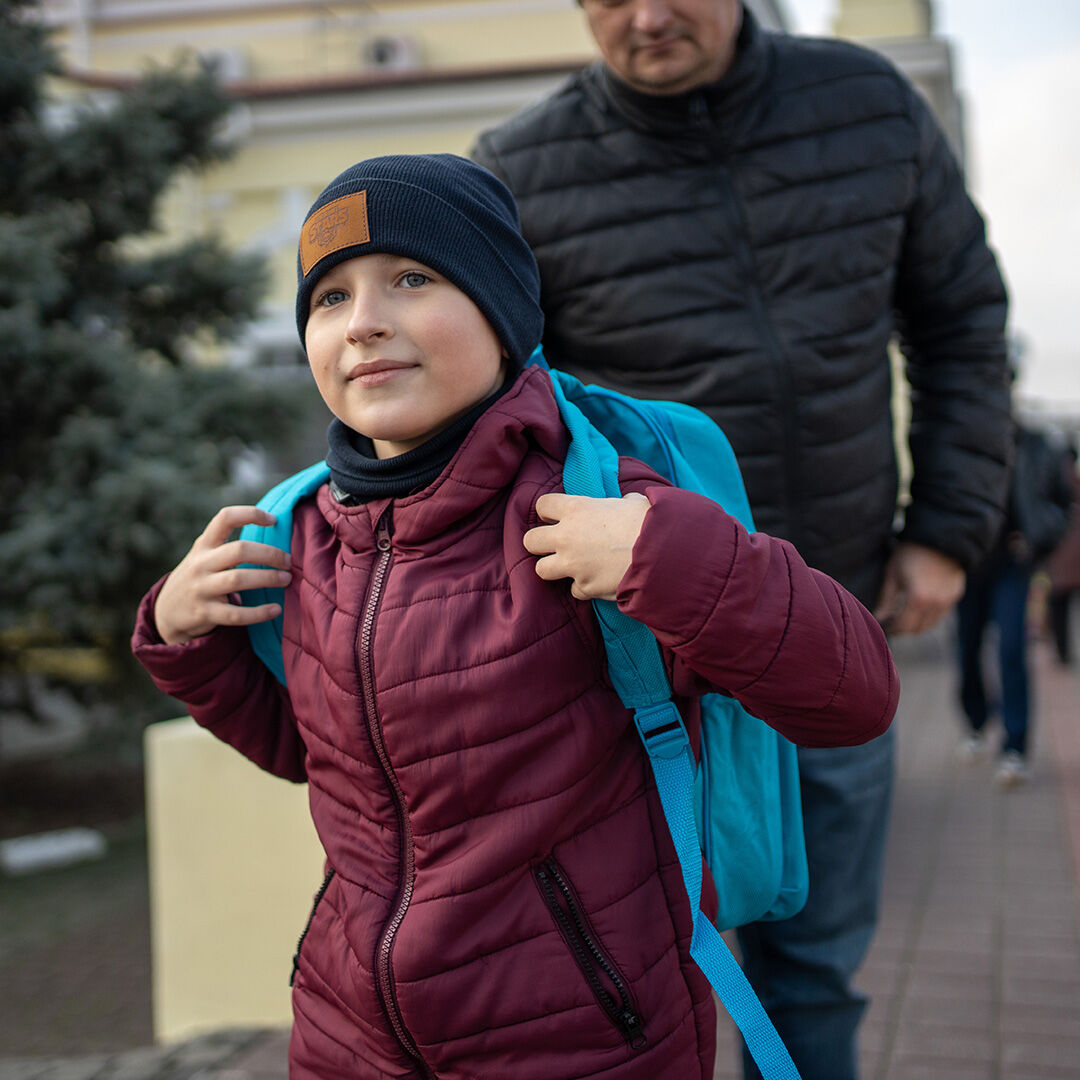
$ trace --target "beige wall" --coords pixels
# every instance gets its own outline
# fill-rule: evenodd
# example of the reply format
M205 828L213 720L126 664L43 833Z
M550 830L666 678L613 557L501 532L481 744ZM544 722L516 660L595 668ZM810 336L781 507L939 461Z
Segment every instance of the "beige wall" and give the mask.
M932 14L929 0L840 0L838 13L833 22L832 30L836 36L859 39L903 37L907 36L924 37L931 33Z
M153 1025L156 1039L170 1041L202 1031L231 1026L287 1024L291 1019L289 980L292 956L323 874L323 853L307 812L307 788L270 777L186 718L152 725L145 735L151 908Z

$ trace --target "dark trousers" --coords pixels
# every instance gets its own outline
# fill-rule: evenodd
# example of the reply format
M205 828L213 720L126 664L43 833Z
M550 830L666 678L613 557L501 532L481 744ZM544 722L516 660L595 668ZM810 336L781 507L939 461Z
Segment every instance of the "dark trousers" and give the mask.
M1029 713L1029 681L1026 650L1026 607L1031 575L1031 569L1009 560L1001 560L970 577L966 591L958 606L958 643L960 674L960 700L969 725L974 732L981 732L995 708L988 695L982 665L982 644L987 626L992 622L997 626L999 640L1000 712L1006 734L1002 750L1026 753Z
M1070 602L1075 590L1059 590L1049 593L1047 604L1049 627L1057 656L1062 664L1070 664L1072 657L1069 620L1070 616Z
M873 937L877 920L893 782L896 735L892 727L885 734L862 746L799 750L801 792L810 881L807 904L797 916L778 922L759 922L739 929L738 934L745 972L792 1057L803 1080L854 1080L857 1075L856 1032L868 1001L851 983ZM744 1051L745 1080L760 1080L760 1071Z

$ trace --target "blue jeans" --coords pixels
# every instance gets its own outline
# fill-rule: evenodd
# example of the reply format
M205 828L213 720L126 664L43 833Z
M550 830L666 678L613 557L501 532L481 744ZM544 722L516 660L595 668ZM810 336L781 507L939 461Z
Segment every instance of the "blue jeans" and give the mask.
M957 625L960 671L960 696L962 708L973 731L982 732L992 710L987 694L981 660L981 650L985 629L991 620L998 627L1001 691L1001 715L1006 734L1002 750L1026 754L1029 713L1029 685L1026 650L1026 609L1031 573L1029 567L1001 558L984 571L973 575L959 604Z
M894 774L895 738L893 729L863 746L831 749L799 749L803 812L811 884L806 906L796 917L779 922L758 922L738 930L745 972L770 1016L804 1080L855 1080L857 1073L856 1031L868 1001L850 985L876 930ZM760 1074L744 1050L744 1074L747 1080L759 1080Z

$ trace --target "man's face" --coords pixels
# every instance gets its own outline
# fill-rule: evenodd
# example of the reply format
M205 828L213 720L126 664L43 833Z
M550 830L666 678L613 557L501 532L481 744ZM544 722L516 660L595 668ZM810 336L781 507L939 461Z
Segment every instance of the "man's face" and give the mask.
M623 80L642 92L659 95L679 94L717 80L730 68L742 17L740 0L580 0L591 31L608 66Z

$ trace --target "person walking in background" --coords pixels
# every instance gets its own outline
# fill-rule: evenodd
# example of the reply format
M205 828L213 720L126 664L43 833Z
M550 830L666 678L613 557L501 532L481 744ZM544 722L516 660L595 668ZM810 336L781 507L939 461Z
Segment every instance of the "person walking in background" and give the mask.
M1062 664L1070 664L1073 660L1070 620L1071 599L1080 588L1080 472L1077 467L1077 446L1073 441L1067 448L1063 459L1066 481L1072 493L1072 503L1067 530L1063 538L1047 560L1046 568L1050 586L1047 598L1047 610L1049 629L1057 657Z
M736 450L759 527L791 541L807 561L843 582L895 633L917 633L938 624L962 594L966 570L981 560L997 534L1006 492L1010 427L1004 337L1007 295L954 157L924 100L882 56L850 44L765 33L738 0L580 0L602 58L548 98L479 138L472 155L506 181L519 202L523 229L540 265L548 358L579 377L640 397L677 399L702 408L717 420ZM856 1032L867 1002L851 985L876 925L893 772L894 740L889 735L854 750L799 752L811 884L808 904L793 920L744 927L739 937L747 973L806 1080L852 1080L857 1071ZM911 387L912 496L899 529L888 346L898 331Z
M997 543L985 562L970 574L964 595L958 606L957 630L960 674L960 700L969 730L958 752L962 761L977 761L990 751L986 727L993 709L987 691L982 665L982 647L985 630L991 621L997 626L999 647L1000 713L1005 732L994 777L999 786L1011 789L1029 778L1027 761L1031 695L1027 656L1027 601L1033 570L1057 545L1066 531L1071 494L1061 463L1061 456L1041 433L1021 426L1017 428L1016 449L1005 524Z

